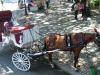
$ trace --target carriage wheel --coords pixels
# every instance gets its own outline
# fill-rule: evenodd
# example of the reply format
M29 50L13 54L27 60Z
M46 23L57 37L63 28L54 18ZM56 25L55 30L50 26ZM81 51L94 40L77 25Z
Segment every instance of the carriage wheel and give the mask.
M29 70L31 65L30 60L26 55L20 52L15 52L12 56L12 61L15 67L20 70L22 71L26 71Z

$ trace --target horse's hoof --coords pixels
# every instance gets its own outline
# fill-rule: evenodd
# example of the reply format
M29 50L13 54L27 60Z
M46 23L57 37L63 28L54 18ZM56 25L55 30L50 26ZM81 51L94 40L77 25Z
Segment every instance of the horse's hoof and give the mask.
M51 63L51 68L55 68L56 67L52 64Z
M52 64L50 63L51 68L56 69L57 68L56 64Z
M79 72L79 70L77 69L74 71Z
M79 68L80 68L80 65L76 66Z
M52 67L50 68L54 68L54 64L51 63L51 61L49 65Z
M76 70L74 71L79 72L80 70L80 66L76 66L78 67L74 69Z
M54 65L54 69L57 69L57 65L55 63Z

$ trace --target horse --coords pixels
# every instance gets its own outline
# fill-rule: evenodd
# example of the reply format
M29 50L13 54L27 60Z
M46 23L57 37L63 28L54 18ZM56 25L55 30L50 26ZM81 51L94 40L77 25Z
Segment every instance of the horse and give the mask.
M83 32L79 33L72 33L61 35L62 34L52 33L50 34L45 37L44 42L44 46L43 50L50 51L54 50L59 49L59 51L69 51L74 53L74 67L77 72L79 69L78 67L80 66L78 64L77 66L79 55L82 49L87 46L88 43L93 42L99 47L100 47L100 37L99 33L95 27L94 29L94 33L81 33ZM53 66L54 68L55 66L52 61L52 56L53 52L47 54L49 54L49 60L50 62Z

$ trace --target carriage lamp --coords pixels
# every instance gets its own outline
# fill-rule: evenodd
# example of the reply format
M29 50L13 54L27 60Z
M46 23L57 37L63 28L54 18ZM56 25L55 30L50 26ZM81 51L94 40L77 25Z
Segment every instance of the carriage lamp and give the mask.
M31 17L29 16L27 17L26 18L26 22L27 20L26 25L26 26L31 25L30 20L31 22Z
M4 22L4 26L7 27L9 26L9 22L5 21L7 22Z
M32 19L28 16L29 17L26 17L27 22L30 22L31 20Z

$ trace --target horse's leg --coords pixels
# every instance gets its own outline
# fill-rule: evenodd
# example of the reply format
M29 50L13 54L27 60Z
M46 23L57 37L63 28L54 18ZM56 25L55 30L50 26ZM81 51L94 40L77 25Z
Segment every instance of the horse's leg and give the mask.
M49 60L52 64L52 53L49 53Z
M54 68L55 67L52 61L52 53L49 53L49 59L51 67Z
M74 65L76 71L79 71L78 67L80 66L76 67L78 66L76 66L78 62L79 55L80 51L76 50L78 51L74 51L74 62L75 60Z

